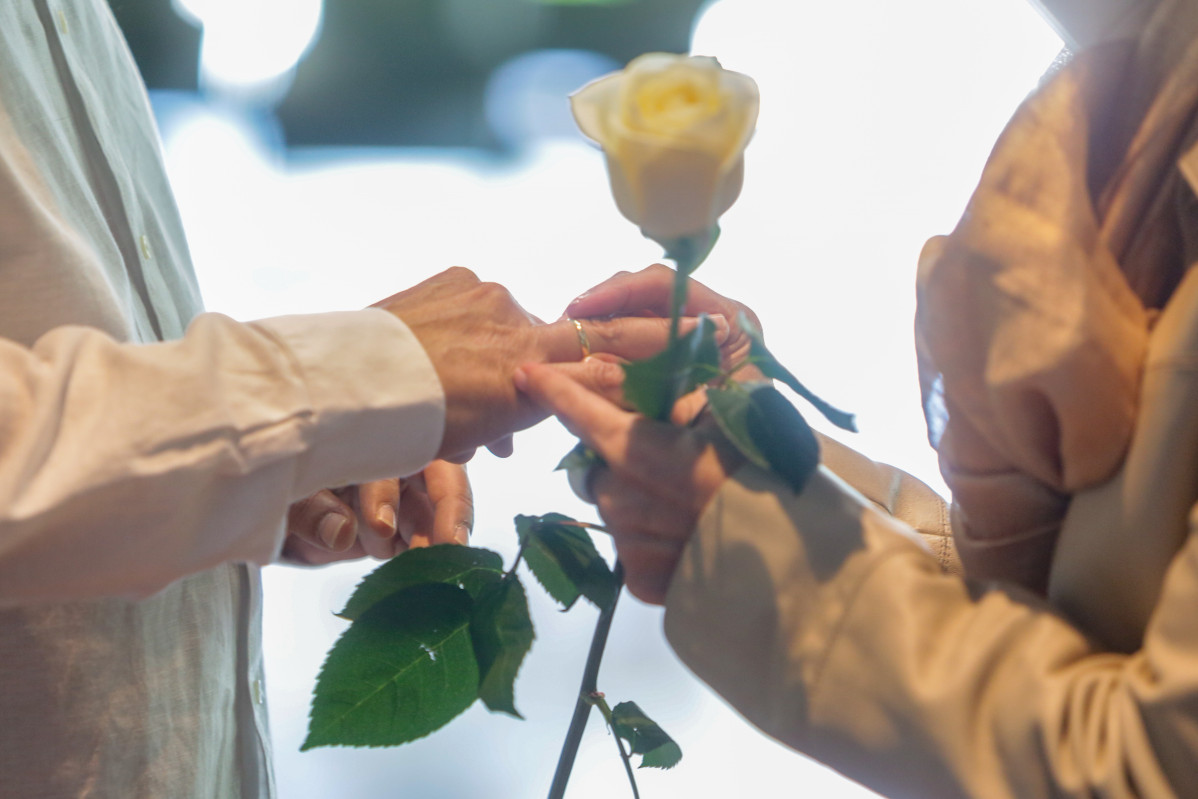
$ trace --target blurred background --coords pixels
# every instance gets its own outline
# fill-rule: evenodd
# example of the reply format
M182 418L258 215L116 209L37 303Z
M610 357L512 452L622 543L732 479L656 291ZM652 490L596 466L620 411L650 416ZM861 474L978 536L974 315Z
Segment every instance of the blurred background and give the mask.
M531 313L553 320L573 296L619 269L639 269L661 256L613 207L600 154L575 131L565 98L584 83L651 49L711 55L758 80L762 96L760 123L747 157L743 196L723 219L723 239L696 277L757 310L773 351L819 394L858 415L861 432L846 442L943 490L922 426L911 336L915 263L924 240L952 228L1004 123L1062 46L1024 0L860 0L850 3L713 0L110 0L149 85L207 306L238 318L362 307L457 263L508 286ZM538 638L521 672L516 697L524 722L475 708L426 739L397 749L300 752L315 673L344 624L333 616L371 563L310 570L270 567L265 572L268 687L280 799L538 797L546 794L574 700L595 615L589 605L561 615L535 586L529 590ZM611 700L635 700L680 743L685 757L674 771L638 774L644 798L732 796L872 797L871 793L758 734L684 669L663 641L660 610L626 598L617 613L599 686ZM474 544L514 556L513 515L558 511L594 520L552 468L573 441L551 421L517 437L517 454L505 461L481 453L470 466L478 507ZM571 782L570 799L630 796L612 740L595 713Z

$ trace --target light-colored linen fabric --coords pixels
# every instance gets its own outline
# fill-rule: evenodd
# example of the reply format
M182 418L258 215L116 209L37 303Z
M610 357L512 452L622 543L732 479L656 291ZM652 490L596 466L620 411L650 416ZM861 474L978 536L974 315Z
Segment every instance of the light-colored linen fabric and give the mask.
M1170 272L1184 271L1184 276L1154 326L1145 358L1136 421L1128 452L1117 474L1109 481L1073 494L1058 539L1049 582L1049 597L1092 633L1122 652L1138 648L1166 569L1189 532L1188 517L1198 497L1198 384L1194 370L1198 362L1198 278L1192 266L1198 262L1198 68L1198 4L1188 3L1177 14L1158 17L1139 45L1138 60L1157 64L1164 55L1172 66L1145 83L1159 83L1108 197L1109 212L1123 220L1117 235L1129 243L1128 267L1171 261L1176 267L1129 274L1142 291L1154 284L1151 275L1169 275L1166 286L1176 282Z
M24 799L229 799L272 795L260 649L260 598L257 568L279 550L287 504L321 487L415 472L437 453L444 420L444 399L434 370L408 327L380 309L240 323L202 310L181 224L168 186L144 87L104 0L23 0L0 4L0 796Z
M1015 116L983 178L993 184L962 222L972 244L1018 247L1007 215L1025 223L1028 249L1055 279L1036 281L1037 270L1007 258L999 265L974 248L966 261L983 275L954 276L962 304L975 310L974 328L1009 339L976 366L1009 377L1027 366L1022 404L990 386L948 408L990 401L988 429L1027 446L1005 449L1053 471L1055 480L1005 479L1011 463L975 441L977 456L947 467L974 466L974 477L998 483L989 499L995 519L1026 519L1043 486L1065 519L1057 544L1000 564L999 571L1027 578L1013 563L1051 568L1046 597L1012 582L960 579L945 570L885 500L887 479L824 444L824 465L798 496L756 468L746 467L720 489L700 520L669 588L665 625L669 641L689 666L763 731L891 797L1033 799L1040 797L1198 797L1198 414L1198 273L1191 268L1198 258L1198 89L1193 63L1198 6L1165 2L1148 22L1138 43L1105 42L1092 60L1084 53L1055 85L1049 84ZM1063 425L1028 424L1048 416L1047 405L1091 415L1105 391L1132 414L1115 425L1131 439L1125 460L1114 446L1116 476L1089 487L1064 482ZM1023 171L1017 164L1020 145L1030 158L1074 158L1065 150L1113 142L1123 149L1101 151L1080 170ZM1148 309L1136 377L1119 365L1129 357L1113 332L1138 330L1137 304ZM1053 373L1073 353L1108 369L1112 381L1070 382L1075 372ZM1038 338L1029 308L1086 335ZM1108 127L1098 127L1088 95L1108 94ZM937 350L966 370L967 360L942 339ZM1073 437L1079 447L1094 447L1082 425ZM902 511L927 527L932 512ZM1072 125L1056 103L1079 114ZM1071 259L1083 268L1059 272Z
M929 426L953 500L954 528L965 569L979 578L1010 580L1046 593L1056 540L1071 497L1106 481L1121 467L1135 426L1151 323L1188 268L1185 238L1198 222L1191 189L1177 163L1194 142L1198 96L1198 4L1168 0L1158 6L1137 38L1110 41L1080 53L1019 108L994 149L973 197L953 234L928 243L920 263L916 328Z
M1191 533L1167 574L1141 650L1131 654L1114 654L1083 634L1038 597L1017 587L982 586L944 573L913 532L822 467L798 496L754 467L746 467L722 487L701 517L696 535L685 550L667 596L665 631L683 662L749 720L770 735L889 797L920 799L1079 797L1182 799L1198 795L1198 615L1198 535Z
M945 499L920 480L892 466L874 461L840 442L816 432L820 447L821 465L845 482L879 509L903 523L918 533L945 573L963 576L964 570L959 558L952 533L950 508Z

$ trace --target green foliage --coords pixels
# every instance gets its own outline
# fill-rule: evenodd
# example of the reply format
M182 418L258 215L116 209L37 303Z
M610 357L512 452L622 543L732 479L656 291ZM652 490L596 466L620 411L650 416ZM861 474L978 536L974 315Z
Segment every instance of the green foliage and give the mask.
M753 385L734 383L725 388L708 388L707 399L713 416L724 435L749 461L783 479L797 493L819 464L819 445L812 431L795 407L771 385L764 383Z
M492 710L520 717L514 706L514 681L535 636L524 590L515 574L503 575L501 556L485 549L448 545L408 550L382 565L362 581L340 615L353 621L330 652L317 681L305 749L324 745L395 746L429 734L480 699Z
M642 754L640 768L648 767L666 769L670 769L680 761L682 753L677 743L667 734L633 702L622 702L612 709L610 722L614 733L629 743L631 754Z
M720 351L715 339L715 324L704 314L695 329L673 341L664 350L653 357L624 365L625 378L623 388L625 400L633 407L649 418L659 420L668 419L671 409L678 398L720 375Z
M793 374L778 362L765 346L761 332L742 311L736 323L750 338L752 343L748 362L754 364L768 377L781 382L805 399L833 424L842 429L853 432L857 431L854 415L835 408L817 396L804 386Z
M480 674L478 696L491 711L504 712L518 718L523 718L514 706L514 684L519 669L535 637L523 584L513 575L506 579L497 577L482 589L475 601L470 623L471 638Z
M561 514L552 513L541 516L517 516L515 522L524 558L536 578L550 595L566 609L571 607L582 595L601 609L608 607L615 598L619 585L609 566L596 549L587 531L574 520Z
M363 579L339 615L350 620L358 619L364 611L385 597L414 585L435 582L453 584L465 589L472 596L476 596L480 587L479 581L484 574L502 574L503 560L497 553L482 549L446 544L430 547L411 549L386 562Z
M592 5L603 6L628 5L639 0L526 0L526 2L543 5L581 6Z
M513 568L505 574L501 556L488 550L452 545L407 550L378 568L362 580L340 615L352 622L331 650L317 680L305 749L328 745L391 746L412 741L439 728L479 699L491 710L521 718L514 701L514 681L535 637L524 587ZM564 515L549 514L543 517L522 516L515 519L523 556L552 596L567 607L583 596L601 607L612 607L620 583L596 549L583 525Z
M586 471L593 466L602 465L604 462L601 456L585 444L580 441L561 459L554 471L569 471L573 470Z
M470 638L469 624L472 599L464 589L441 582L413 586L387 596L366 609L333 646L318 677L310 718L309 733L301 749L333 745L364 746L393 746L420 738L441 727L472 704L477 695L479 673Z

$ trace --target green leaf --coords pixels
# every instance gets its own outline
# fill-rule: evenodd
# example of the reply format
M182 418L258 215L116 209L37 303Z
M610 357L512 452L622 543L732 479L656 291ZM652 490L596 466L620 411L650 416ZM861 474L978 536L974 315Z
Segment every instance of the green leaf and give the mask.
M649 767L667 769L671 768L679 762L682 756L681 750L677 743L667 734L633 702L622 702L612 709L612 728L615 733L629 743L631 753L643 755L639 768Z
M819 464L819 444L810 428L794 406L771 385L760 384L746 391L746 384L735 383L726 388L709 388L706 393L710 409L719 427L729 440L750 462L779 476L797 493Z
M608 564L596 549L588 533L572 519L561 514L552 513L541 516L517 516L515 520L518 535L524 550L524 558L537 579L550 595L566 609L571 608L581 594L601 609L608 607L615 599L618 589L618 584Z
M534 4L549 5L581 6L590 5L627 5L637 0L525 0Z
M854 415L837 409L811 392L788 370L778 362L765 346L761 332L743 312L738 316L737 325L752 339L749 361L756 365L767 377L782 382L806 400L834 425L848 431L857 432Z
M360 617L368 608L390 595L415 585L429 583L450 583L464 588L473 596L477 594L479 574L502 573L503 565L501 556L489 550L448 544L406 550L379 567L365 577L351 596L344 609L337 615L352 620Z
M309 731L300 751L320 746L394 746L420 738L436 730L468 708L478 695L479 671L470 638L469 621L472 601L466 591L453 585L435 583L415 586L390 595L370 607L344 632L329 653L317 679L310 716Z
M715 324L705 315L701 315L697 327L689 333L671 342L663 351L652 357L624 365L625 378L623 388L625 400L637 410L651 419L664 420L668 418L676 399L720 375L720 351L715 339Z
M594 466L603 465L604 461L600 455L584 443L580 441L561 459L555 468L555 471L563 471L576 470L585 471Z
M523 718L514 705L514 682L524 658L530 649L535 636L529 612L526 594L520 581L513 576L507 579L497 577L476 596L470 623L470 631L480 675L478 696L491 711L505 712L518 718Z

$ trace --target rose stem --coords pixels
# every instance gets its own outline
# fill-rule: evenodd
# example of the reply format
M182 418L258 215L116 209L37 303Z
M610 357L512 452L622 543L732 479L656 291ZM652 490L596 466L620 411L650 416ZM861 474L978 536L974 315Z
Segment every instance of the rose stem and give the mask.
M623 586L623 566L617 559L613 570L617 587L610 605L600 611L585 665L579 694L571 722L561 752L549 794L549 799L563 799L574 762L593 703L591 696L597 689L597 677L618 599Z

